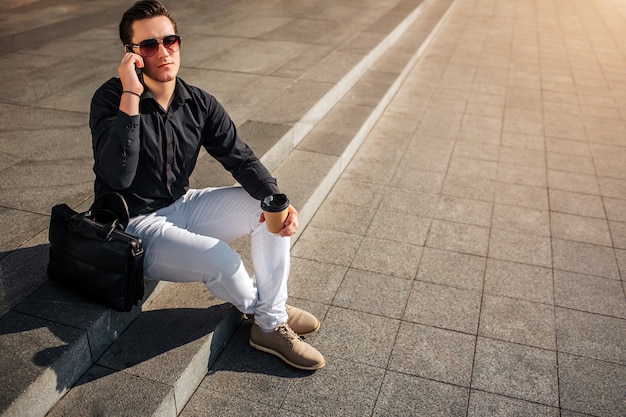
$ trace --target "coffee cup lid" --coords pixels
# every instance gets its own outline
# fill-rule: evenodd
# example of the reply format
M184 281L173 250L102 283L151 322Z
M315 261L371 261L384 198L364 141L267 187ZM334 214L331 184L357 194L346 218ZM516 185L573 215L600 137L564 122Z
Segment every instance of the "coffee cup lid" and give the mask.
M289 200L285 194L273 194L264 198L261 202L261 207L263 211L272 212L279 212L285 210L290 204Z

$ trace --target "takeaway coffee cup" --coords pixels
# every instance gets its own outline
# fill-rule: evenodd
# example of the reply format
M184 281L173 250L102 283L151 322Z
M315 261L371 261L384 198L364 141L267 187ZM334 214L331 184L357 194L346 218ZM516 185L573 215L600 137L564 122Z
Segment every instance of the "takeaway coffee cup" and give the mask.
M290 202L285 194L273 194L264 198L261 203L261 207L264 212L264 215L267 228L270 233L277 234L283 227L288 214L288 209Z

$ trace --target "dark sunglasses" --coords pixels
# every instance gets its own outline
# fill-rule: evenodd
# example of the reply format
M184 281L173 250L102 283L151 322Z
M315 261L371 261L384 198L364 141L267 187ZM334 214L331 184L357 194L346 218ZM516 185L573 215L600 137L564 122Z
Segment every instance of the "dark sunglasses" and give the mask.
M162 43L166 49L167 49L171 52L175 52L179 50L181 42L181 37L177 35L167 35L160 41L156 39L147 39L142 41L138 44L129 44L133 48L139 48L142 56L146 57L150 57L156 54L159 47L159 43Z

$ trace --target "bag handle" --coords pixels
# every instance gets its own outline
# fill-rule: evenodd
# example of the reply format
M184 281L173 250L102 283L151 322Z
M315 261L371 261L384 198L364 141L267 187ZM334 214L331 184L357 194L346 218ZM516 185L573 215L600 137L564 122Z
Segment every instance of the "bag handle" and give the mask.
M96 209L74 214L69 218L67 220L68 228L73 229L79 226L82 220L86 218L91 219L97 223L100 228L96 234L100 238L103 240L109 240L114 230L124 230L123 226L120 224L119 219L116 218L113 213L108 210L100 210Z
M96 198L89 211L93 217L98 218L98 216L104 217L109 220L103 221L108 223L113 219L117 219L116 227L125 230L130 220L128 205L122 195L116 192L107 192L102 194L97 198Z

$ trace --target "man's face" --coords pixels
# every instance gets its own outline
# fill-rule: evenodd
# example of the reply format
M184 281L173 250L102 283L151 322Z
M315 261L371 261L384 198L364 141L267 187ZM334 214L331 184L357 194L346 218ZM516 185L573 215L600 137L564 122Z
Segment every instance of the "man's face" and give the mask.
M147 57L142 55L144 62L143 72L144 76L159 82L166 82L175 79L179 70L180 64L180 49L174 52L164 47L162 43L159 43L158 51L153 56ZM151 18L138 20L133 23L133 28L134 32L132 42L134 44L138 44L142 41L149 39L156 39L160 41L166 36L176 34L173 25L168 17L164 16L157 16ZM134 52L141 54L136 47Z

